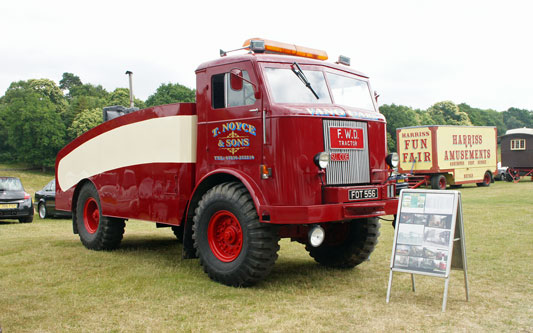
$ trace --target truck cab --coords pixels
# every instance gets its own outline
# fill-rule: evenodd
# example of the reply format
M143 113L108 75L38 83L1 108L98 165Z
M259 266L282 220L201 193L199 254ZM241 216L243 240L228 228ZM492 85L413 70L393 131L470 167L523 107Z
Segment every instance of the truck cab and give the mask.
M393 214L397 206L393 185L387 183L389 168L387 162L385 118L380 114L367 76L345 65L328 63L313 58L252 51L248 54L224 57L200 65L197 70L197 109L206 111L198 113L198 141L196 182L201 183L203 178L214 173L238 175L257 196L256 204L261 222L278 224L317 223ZM321 167L318 162L321 157L324 161L325 167ZM318 57L320 52L308 52Z

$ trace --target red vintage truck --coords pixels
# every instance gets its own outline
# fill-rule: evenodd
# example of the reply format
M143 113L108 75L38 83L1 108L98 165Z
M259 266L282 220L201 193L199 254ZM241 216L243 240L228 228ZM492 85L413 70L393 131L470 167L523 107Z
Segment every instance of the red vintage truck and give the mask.
M183 245L183 258L199 258L202 266L211 279L231 286L249 286L265 278L276 262L279 238L288 238L306 245L306 249L319 264L335 267L351 268L366 260L376 245L380 226L377 217L396 213L395 185L387 182L389 169L397 164L397 154L387 154L385 117L380 114L367 76L343 64L326 63L327 52L261 39L250 39L243 46L249 53L228 56L223 51L219 59L201 64L197 69L196 103L169 104L136 111L105 122L77 138L59 152L56 162L56 205L58 209L72 212L74 229L87 249L108 250L117 248L122 240L126 219L136 219L156 222L158 226L170 226Z

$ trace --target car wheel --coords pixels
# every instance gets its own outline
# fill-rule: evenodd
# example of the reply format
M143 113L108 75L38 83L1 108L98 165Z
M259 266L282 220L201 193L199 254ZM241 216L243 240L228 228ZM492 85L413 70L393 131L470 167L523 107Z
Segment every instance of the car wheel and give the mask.
M193 230L194 247L204 270L211 279L227 285L238 287L250 286L265 278L270 272L277 258L279 237L276 227L260 222L251 196L242 184L235 182L229 182L215 186L204 195L195 211Z
M123 219L106 217L102 215L100 200L96 188L91 184L86 184L81 189L78 198L76 209L76 223L80 239L86 248L94 250L112 250L118 248L123 237L125 223Z
M42 219L45 219L47 216L47 211L46 206L44 202L40 202L42 203L39 203L38 208L39 217Z

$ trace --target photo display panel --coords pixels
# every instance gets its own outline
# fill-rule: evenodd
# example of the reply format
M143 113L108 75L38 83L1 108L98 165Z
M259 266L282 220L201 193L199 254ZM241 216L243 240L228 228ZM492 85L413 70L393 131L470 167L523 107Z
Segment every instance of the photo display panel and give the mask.
M395 270L446 277L449 275L457 209L457 194L443 191L429 191L404 190L401 194L399 212L396 222L395 241L393 251L393 257L391 261L391 268Z

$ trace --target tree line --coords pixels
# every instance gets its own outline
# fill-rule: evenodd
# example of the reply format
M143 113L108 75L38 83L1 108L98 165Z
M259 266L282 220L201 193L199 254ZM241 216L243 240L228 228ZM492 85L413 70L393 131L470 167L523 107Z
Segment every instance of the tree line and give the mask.
M50 79L32 79L25 81L13 82L0 99L0 162L21 163L33 167L54 168L55 158L60 149L75 138L102 122L103 107L115 105L129 106L129 89L119 87L110 93L101 86L82 82L79 77L71 73L64 73L58 85ZM423 125L463 125L496 126L500 136L508 129L523 127L533 128L533 111L513 108L500 112L490 109L485 110L471 107L464 103L457 105L449 101L444 101L435 104L426 110L414 109L407 106L391 104L381 106L380 111L385 115L387 122L388 149L396 152L396 128ZM135 98L134 105L140 108L179 102L195 102L195 91L177 83L160 84L155 92L144 101Z
M54 81L47 79L33 79L11 83L4 96L0 97L0 162L21 163L32 167L53 168L55 163L55 157L61 148L78 136L101 123L103 118L103 107L115 105L130 106L129 88L118 88L110 93L100 85L95 85L88 83L83 83L79 77L71 73L63 73L58 86ZM179 84L163 84L145 101L135 98L134 102L135 106L141 108L164 104L179 102L195 102L195 91Z
M493 126L497 127L498 135L503 135L509 129L519 128L524 127L533 128L533 111L511 107L507 110L503 111L498 111L491 109L481 109L472 107L465 103L462 103L457 105L450 101L442 101L434 104L426 110L414 109L407 106L393 104L380 106L380 111L386 117L387 123L387 141L389 151L396 151L396 129L404 127L430 125L449 125L480 126Z

